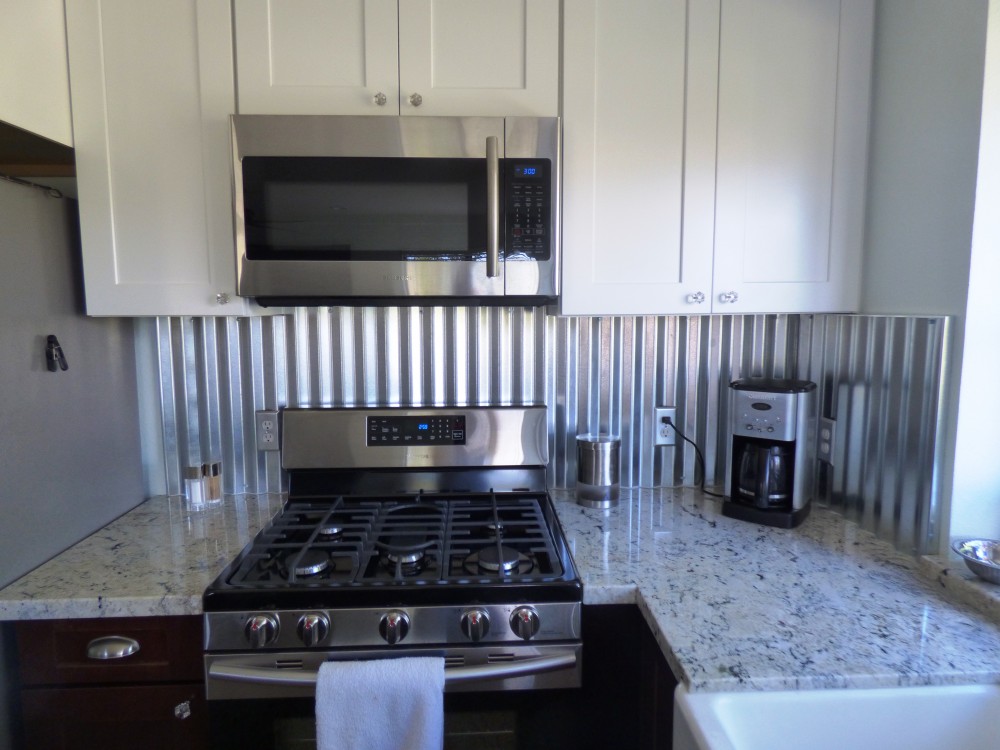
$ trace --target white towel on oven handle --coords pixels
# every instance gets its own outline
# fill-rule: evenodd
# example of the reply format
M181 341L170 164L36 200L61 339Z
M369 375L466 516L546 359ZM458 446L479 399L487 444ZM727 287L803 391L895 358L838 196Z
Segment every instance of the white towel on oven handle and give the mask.
M440 750L443 746L443 723L444 659L440 657L402 657L356 661L327 661L321 665L317 675L316 696L317 750Z

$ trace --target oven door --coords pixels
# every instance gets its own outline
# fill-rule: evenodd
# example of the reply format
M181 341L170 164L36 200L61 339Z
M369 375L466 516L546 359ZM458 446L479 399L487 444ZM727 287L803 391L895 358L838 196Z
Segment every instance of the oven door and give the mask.
M519 647L488 654L482 649L448 649L445 655L446 665L445 725L446 747L463 747L470 736L490 747L519 747L518 735L528 727L541 726L541 736L561 736L567 728L559 724L572 712L582 680L582 647L579 643ZM302 750L315 746L315 722L314 699L316 672L321 661L332 658L385 658L385 651L325 653L304 652L206 655L206 679L213 748L259 748L269 750ZM407 649L404 655L441 654L439 649Z

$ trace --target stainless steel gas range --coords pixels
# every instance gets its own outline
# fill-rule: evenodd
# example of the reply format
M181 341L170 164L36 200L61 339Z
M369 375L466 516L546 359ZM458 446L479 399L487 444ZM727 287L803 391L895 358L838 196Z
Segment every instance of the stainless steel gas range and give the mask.
M204 593L207 697L211 700L312 696L318 667L324 660L386 658L429 653L446 659L446 691L524 690L580 686L582 586L546 490L547 436L545 407L477 408L288 409L281 413L282 466L290 473L288 503Z

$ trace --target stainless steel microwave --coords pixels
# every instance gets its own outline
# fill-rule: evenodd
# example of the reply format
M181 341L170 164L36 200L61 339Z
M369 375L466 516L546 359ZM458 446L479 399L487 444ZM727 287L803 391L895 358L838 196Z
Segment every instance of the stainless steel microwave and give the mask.
M239 294L265 305L459 304L540 305L557 300L559 289L561 131L559 118L528 118L235 115L232 119L235 230Z

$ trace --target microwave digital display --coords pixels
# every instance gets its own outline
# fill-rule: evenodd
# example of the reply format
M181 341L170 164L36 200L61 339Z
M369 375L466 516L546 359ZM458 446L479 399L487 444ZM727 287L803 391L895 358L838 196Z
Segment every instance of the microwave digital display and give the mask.
M513 168L513 174L515 178L531 178L542 179L544 175L543 166L538 164L515 164Z

